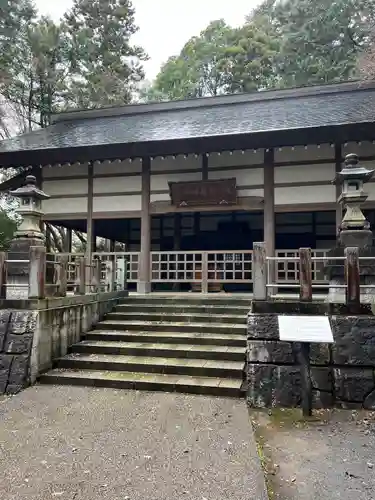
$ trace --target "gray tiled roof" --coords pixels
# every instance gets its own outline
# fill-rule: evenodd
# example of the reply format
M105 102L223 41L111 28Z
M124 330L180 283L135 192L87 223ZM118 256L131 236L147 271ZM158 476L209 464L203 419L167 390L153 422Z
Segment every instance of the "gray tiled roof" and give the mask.
M114 110L106 110L60 115L55 123L48 128L0 142L0 153L11 152L112 144L141 143L151 141L168 141L180 139L250 133L335 125L375 121L375 89L352 84L348 84L290 91L262 92L255 94L209 99L186 101L184 106L174 103L143 106L130 106Z

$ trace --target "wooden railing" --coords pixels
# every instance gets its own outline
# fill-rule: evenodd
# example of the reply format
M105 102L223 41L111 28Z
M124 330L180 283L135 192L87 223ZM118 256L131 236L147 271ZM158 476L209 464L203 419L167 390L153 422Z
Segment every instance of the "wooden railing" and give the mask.
M261 243L254 243L253 265L254 283L254 299L265 300L277 294L280 288L286 289L297 292L301 301L311 301L313 296L313 288L333 292L337 298L341 292L345 302L350 305L358 305L362 302L375 302L375 284L361 284L361 264L367 267L375 265L375 257L360 257L358 247L344 248L344 256L323 255L319 255L309 248L301 248L297 251L289 252L293 255L283 255L281 251L274 257L266 255L265 244ZM343 274L345 278L343 283L331 283L326 279L322 280L317 277L317 272L322 273L327 265L343 266ZM294 279L283 280L279 281L275 269L281 262L284 270L292 270Z

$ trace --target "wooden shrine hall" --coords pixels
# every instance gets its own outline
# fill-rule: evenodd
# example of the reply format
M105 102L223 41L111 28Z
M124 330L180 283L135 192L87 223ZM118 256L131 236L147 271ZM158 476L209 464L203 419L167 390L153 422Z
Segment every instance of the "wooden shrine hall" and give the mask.
M332 182L346 154L357 153L363 165L373 169L375 162L375 85L354 81L338 84L148 104L134 104L121 107L73 111L55 115L49 127L0 142L0 164L2 168L23 167L37 177L40 186L51 198L43 202L44 219L56 225L87 233L87 257L91 260L97 236L124 243L130 264L129 282L141 293L176 282L188 288L202 268L205 258L211 260L215 280L239 290L251 283L251 254L254 241L265 241L267 254L271 256L278 252L290 252L303 246L322 251L331 247L335 241L337 224L342 221L341 209L336 202L339 193ZM364 207L369 221L375 224L375 182L366 185L369 197ZM22 172L0 186L3 192L23 185L26 173Z

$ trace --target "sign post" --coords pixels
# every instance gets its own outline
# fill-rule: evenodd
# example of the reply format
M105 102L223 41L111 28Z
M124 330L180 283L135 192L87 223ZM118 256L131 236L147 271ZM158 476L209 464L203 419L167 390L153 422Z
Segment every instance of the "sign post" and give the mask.
M301 371L301 393L303 415L308 417L312 415L312 385L310 359L310 355L311 343L334 343L331 327L328 316L310 316L306 315L296 316L279 315L278 320L280 341L299 342L301 346L299 358L299 362Z

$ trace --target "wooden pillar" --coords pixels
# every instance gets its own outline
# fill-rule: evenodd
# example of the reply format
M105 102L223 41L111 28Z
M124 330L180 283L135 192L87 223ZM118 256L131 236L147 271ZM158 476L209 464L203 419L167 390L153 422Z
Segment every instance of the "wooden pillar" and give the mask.
M175 213L174 216L174 251L179 251L181 248L181 214L179 213ZM177 291L181 288L180 287L179 283L176 281L173 285L173 290ZM176 259L176 280L179 280L178 279L178 259Z
M274 256L275 252L275 203L274 180L274 150L270 149L264 153L264 239L267 256Z
M202 179L203 181L208 180L208 156L207 154L203 154L202 157Z
M264 238L266 254L267 257L275 257L275 200L274 177L274 149L270 149L265 151L264 156ZM275 283L276 277L275 271L276 267L274 261L270 261L268 269L269 270L268 283ZM269 289L268 293L273 294L277 291L273 289Z
M150 273L151 269L150 264L151 240L151 219L150 212L151 168L151 159L145 156L142 160L142 178L141 213L141 244L139 266L139 271L137 287L137 292L144 294L151 292L151 278Z
M87 234L86 255L86 259L89 264L92 258L93 246L94 231L93 224L93 186L94 170L93 163L89 161L88 168L88 187L87 210Z
M337 185L336 186L336 201L335 199L336 213L335 219L336 225L336 235L337 235L339 228L341 224L343 215L342 212L342 208L341 204L337 202L338 199L341 194L341 186ZM336 173L340 172L341 170L342 158L342 149L341 144L335 144L335 169Z
M68 228L67 230L66 228L66 235L64 245L64 252L69 253L73 252L72 251L72 229Z

